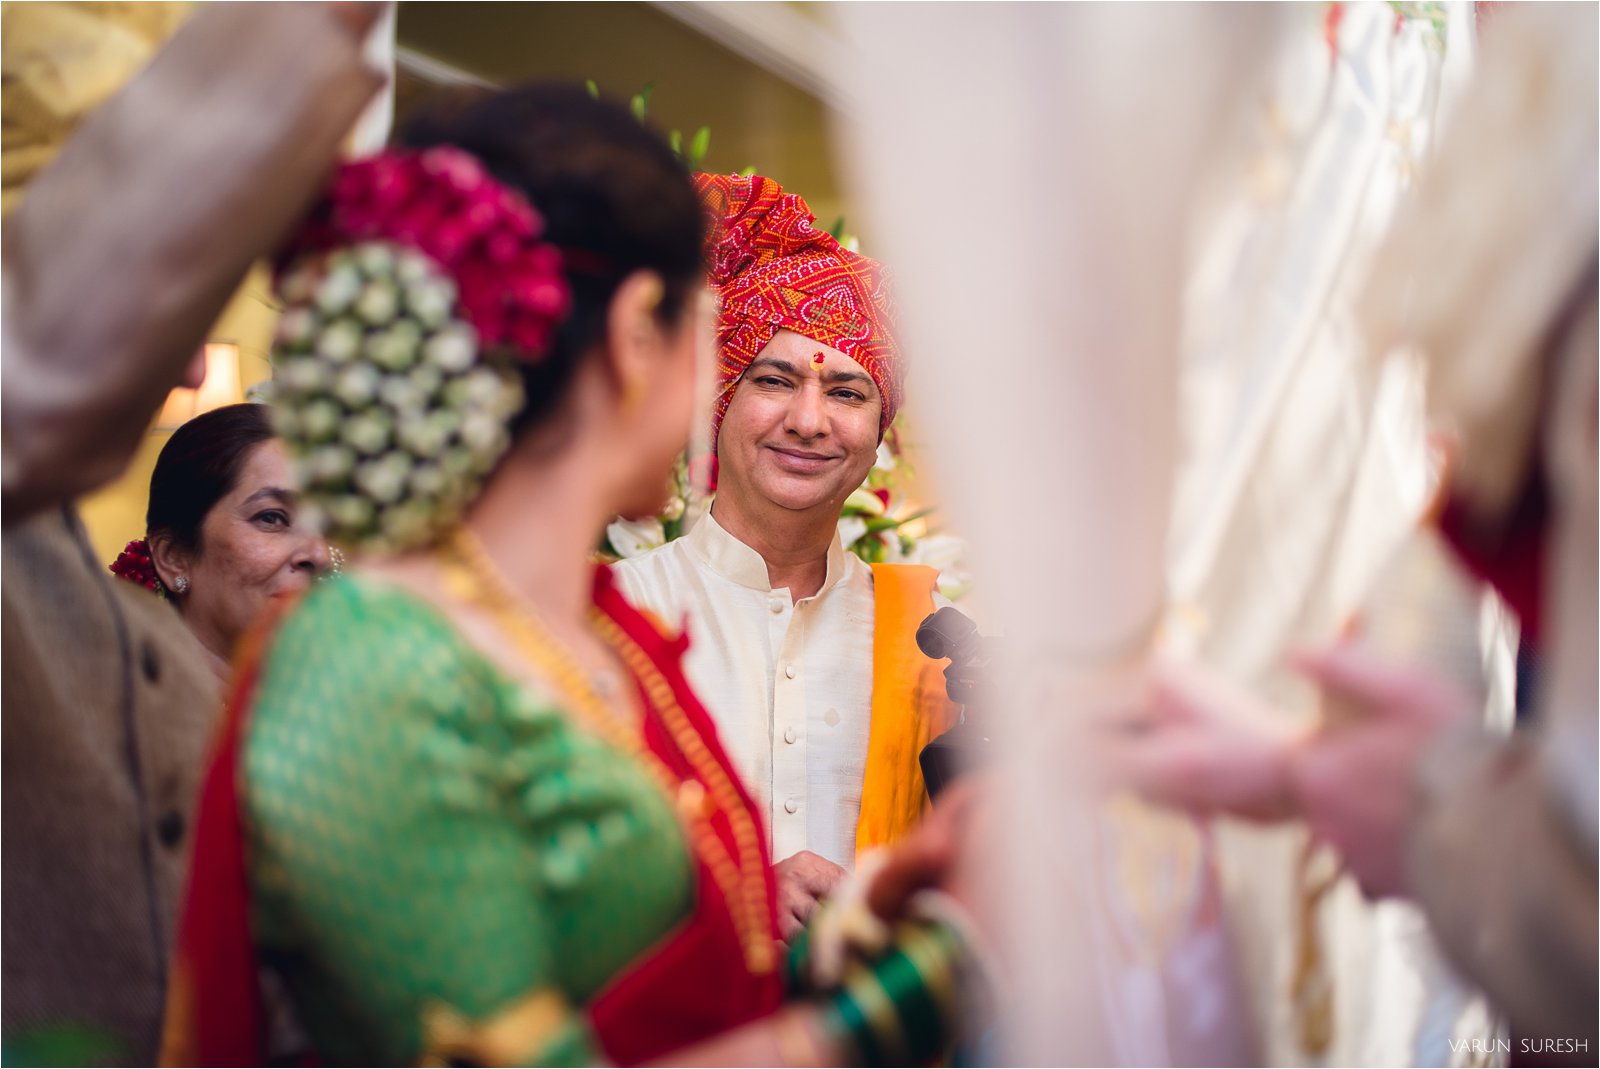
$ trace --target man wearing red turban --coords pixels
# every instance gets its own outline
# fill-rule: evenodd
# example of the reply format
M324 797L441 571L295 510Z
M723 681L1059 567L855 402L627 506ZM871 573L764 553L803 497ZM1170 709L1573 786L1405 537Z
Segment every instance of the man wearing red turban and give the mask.
M862 484L901 401L899 360L881 264L844 248L816 223L803 199L764 177L698 175L697 184L707 209L709 280L720 300L713 444L719 463L717 495L710 511L680 540L615 566L615 575L630 600L669 621L684 620L691 642L685 665L734 761L769 818L779 878L780 922L789 937L863 850L891 841L911 828L927 800L917 760L922 745L954 722L938 667L914 647L915 626L934 608L935 569L913 565L867 565L843 548L836 529L845 499Z

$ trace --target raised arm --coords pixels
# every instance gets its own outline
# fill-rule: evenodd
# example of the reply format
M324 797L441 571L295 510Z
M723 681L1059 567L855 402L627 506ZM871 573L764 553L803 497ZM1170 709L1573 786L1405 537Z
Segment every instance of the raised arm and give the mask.
M5 227L3 245L3 517L8 526L39 510L97 488L121 472L164 394L173 386L252 262L266 253L304 210L335 158L341 139L381 82L361 59L361 43L382 4L207 4L138 77L90 118L33 185Z

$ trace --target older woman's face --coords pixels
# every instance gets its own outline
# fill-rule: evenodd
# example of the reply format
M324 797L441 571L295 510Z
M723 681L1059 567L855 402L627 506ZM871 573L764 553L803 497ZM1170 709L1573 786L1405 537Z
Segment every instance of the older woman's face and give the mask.
M209 511L202 524L200 549L190 562L188 591L182 597L185 618L202 642L220 656L229 656L235 643L272 598L305 590L330 563L328 545L300 520L293 469L281 442L266 441L253 450L241 470L235 487Z

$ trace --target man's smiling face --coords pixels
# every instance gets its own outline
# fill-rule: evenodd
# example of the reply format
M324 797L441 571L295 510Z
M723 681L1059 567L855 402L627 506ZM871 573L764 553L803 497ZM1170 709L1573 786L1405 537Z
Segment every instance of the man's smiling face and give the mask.
M730 401L718 435L719 495L731 493L753 502L760 500L802 512L827 504L836 513L850 493L862 484L875 459L883 401L871 376L844 353L787 330L780 330L745 371Z

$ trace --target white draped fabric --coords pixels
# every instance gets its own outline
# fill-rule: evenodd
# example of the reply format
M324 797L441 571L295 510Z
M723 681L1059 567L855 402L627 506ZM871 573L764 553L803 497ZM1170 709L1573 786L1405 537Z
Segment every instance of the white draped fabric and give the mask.
M1482 1007L1439 964L1418 913L1396 903L1373 908L1292 830L1219 828L1213 840L1141 811L1093 819L1070 774L1071 708L1102 700L1153 644L1206 660L1309 716L1311 700L1280 667L1290 644L1347 630L1362 608L1374 642L1454 664L1502 715L1509 708L1505 632L1492 608L1481 619L1494 651L1486 685L1477 600L1414 534L1431 483L1418 371L1370 360L1353 329L1352 304L1376 244L1427 152L1436 122L1471 64L1471 5L1451 5L1447 25L1397 18L1389 4L1344 4L1329 48L1322 4L1269 13L1213 7L900 9L845 5L835 15L860 52L842 139L867 205L872 246L894 267L918 408L950 524L968 536L980 594L1021 652L1021 688L1010 697L1007 846L991 863L1019 973L1015 1057L1028 1062L1449 1064L1451 1037L1491 1035ZM1057 545L1016 552L1022 530L1058 532ZM945 92L940 72L960 66L960 94Z
M1005 1058L1025 1063L1187 1061L1226 1064L1248 1059L1232 1020L1239 1001L1226 978L1226 946L1215 924L1178 956L1162 953L1173 941L1152 935L1152 914L1204 910L1210 895L1194 893L1195 839L1137 815L1130 831L1093 818L1082 797L1088 769L1074 766L1086 718L1061 714L1111 701L1152 640L1166 601L1164 560L1176 444L1180 308L1190 207L1211 184L1210 153L1236 139L1235 102L1255 88L1275 14L1270 9L1085 5L841 5L834 14L864 55L835 57L855 77L844 139L859 189L866 194L872 248L899 271L899 320L912 366L909 388L930 442L930 462L950 524L970 539L982 598L1018 656L997 733L1008 771L1000 781L1007 831L985 871L1004 951L1016 970ZM1017 552L1027 531L1051 531L1053 544Z

